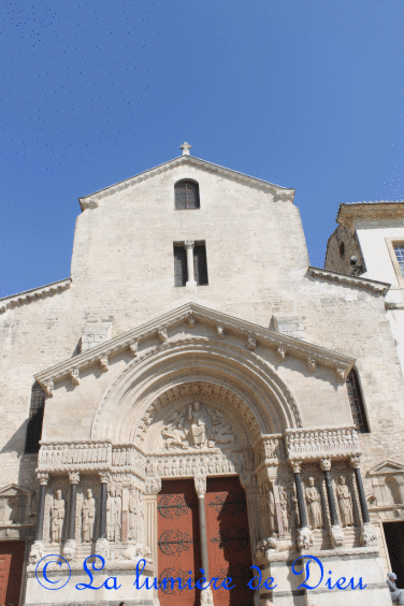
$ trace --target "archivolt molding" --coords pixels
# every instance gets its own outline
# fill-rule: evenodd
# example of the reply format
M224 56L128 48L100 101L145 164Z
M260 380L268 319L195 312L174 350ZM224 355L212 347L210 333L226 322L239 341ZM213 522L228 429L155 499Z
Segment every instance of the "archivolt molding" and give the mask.
M140 355L131 362L106 392L95 415L91 433L92 439L111 439L117 442L126 442L129 438L129 427L139 426L149 407L170 389L187 384L196 383L213 384L235 394L229 405L244 401L245 409L250 411L247 415L252 438L257 435L251 415L255 417L259 433L263 434L283 432L287 428L302 427L302 420L296 403L290 391L268 364L252 352L230 343L202 337L188 337L174 342L167 342Z

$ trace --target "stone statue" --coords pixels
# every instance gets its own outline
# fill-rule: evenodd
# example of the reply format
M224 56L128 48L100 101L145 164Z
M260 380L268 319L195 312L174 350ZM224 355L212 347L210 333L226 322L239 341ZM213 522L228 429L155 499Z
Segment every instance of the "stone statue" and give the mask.
M224 415L220 412L216 410L211 413L212 427L212 437L216 444L234 444L235 438L230 424L225 421Z
M120 541L121 527L121 520L122 502L121 495L118 490L117 492L116 490L115 502L114 521L114 529L115 541Z
M57 489L56 493L56 497L53 501L51 511L51 527L52 543L60 543L62 538L62 533L63 525L65 514L65 502L62 496L62 491Z
M188 420L190 424L190 441L191 445L195 448L202 448L206 446L206 438L205 421L201 418L200 403L196 401L188 408Z
M275 533L275 501L273 493L270 487L269 482L265 482L260 488L260 508L262 517L265 525L265 520L267 520L269 534Z
M88 489L86 492L86 499L84 499L82 509L82 532L83 542L91 542L93 536L93 532L95 519L95 500L92 494L92 490Z
M115 541L115 488L111 487L108 494L106 505L106 510L107 532L107 537L109 541Z
M184 428L184 422L177 413L173 418L169 426L163 429L161 433L165 441L165 448L168 449L175 447L183 449L187 449L188 445L186 438L186 432Z
M337 496L340 512L342 525L343 527L352 526L354 523L353 514L352 499L349 488L346 484L345 477L341 475L339 478L339 484L336 489Z
M135 488L131 488L130 492L128 508L129 509L128 532L128 536L129 540L138 540L137 532L138 528L138 515L139 501L137 492Z
M288 502L288 495L285 489L281 487L280 487L278 492L279 496L279 500L281 511L284 529L285 533L289 533L290 529L289 528Z
M310 477L308 481L309 483L305 490L305 497L307 505L309 522L311 529L321 528L322 526L321 497L314 483L315 481L313 477Z

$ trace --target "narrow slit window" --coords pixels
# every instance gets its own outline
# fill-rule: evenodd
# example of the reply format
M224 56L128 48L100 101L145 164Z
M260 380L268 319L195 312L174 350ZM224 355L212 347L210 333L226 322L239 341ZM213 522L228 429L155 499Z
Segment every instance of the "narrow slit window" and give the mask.
M353 368L347 377L346 382L349 400L354 424L357 431L363 433L369 433L369 430L360 387L359 380L356 370Z
M196 181L188 180L181 180L175 184L174 188L175 198L175 209L181 210L186 209L196 209L200 208L199 190L199 186Z
M199 244L194 246L194 274L195 280L198 285L207 285L208 283L207 263L206 252L206 248L204 244Z
M188 280L187 257L186 250L184 246L174 245L174 287L181 287L185 286Z
M32 388L31 393L31 398L29 418L27 428L25 451L26 454L35 454L39 452L40 445L39 442L41 439L44 410L45 400L45 393L39 384L35 383Z

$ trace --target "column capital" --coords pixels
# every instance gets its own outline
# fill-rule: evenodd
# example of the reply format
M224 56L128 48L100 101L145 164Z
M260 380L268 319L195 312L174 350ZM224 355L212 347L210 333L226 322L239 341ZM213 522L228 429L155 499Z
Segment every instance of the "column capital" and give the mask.
M188 249L193 249L195 246L195 241L187 240L184 243L185 248Z
M45 486L48 484L49 478L49 474L45 472L37 472L37 477L41 486Z
M357 469L360 467L360 463L361 455L355 455L350 457L350 462L353 469Z
M301 460L291 460L293 461L289 461L289 463L291 467L294 474L296 473L300 473L301 472L301 468L302 462Z
M194 479L195 489L197 493L198 498L204 498L204 497L206 493L207 484L206 480L206 476L195 476Z
M146 479L145 492L147 494L156 494L160 492L161 488L161 478L155 477L147 477Z
M99 472L99 475L101 484L108 484L109 478L109 474L106 472Z
M322 471L330 471L331 469L331 459L322 459L320 462L320 467Z
M74 485L78 485L80 481L80 473L76 471L71 471L73 472L69 472L69 480L70 484Z

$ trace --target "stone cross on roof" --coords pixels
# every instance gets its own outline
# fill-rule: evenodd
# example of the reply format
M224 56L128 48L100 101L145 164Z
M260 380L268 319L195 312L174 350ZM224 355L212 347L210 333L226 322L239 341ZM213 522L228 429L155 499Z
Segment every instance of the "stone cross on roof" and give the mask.
M189 150L190 148L191 150L191 145L186 142L184 142L179 148L183 150L182 155L190 155Z

